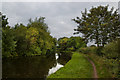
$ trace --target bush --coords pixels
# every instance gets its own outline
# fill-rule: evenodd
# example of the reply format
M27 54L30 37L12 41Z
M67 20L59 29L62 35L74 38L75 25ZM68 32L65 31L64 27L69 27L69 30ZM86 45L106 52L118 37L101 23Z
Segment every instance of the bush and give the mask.
M99 47L97 47L96 52L97 55L102 56L103 56L102 49L104 48L101 46Z
M91 51L90 50L87 46L87 48L80 48L78 51L82 53L87 54Z
M118 46L118 41L113 41L115 42L112 42L108 44L102 49L102 53L108 58L115 59L117 59L119 54L118 49L119 51Z
M96 47L87 47L85 48L80 48L79 51L80 52L85 54L94 53L96 54L98 48Z
M104 55L104 57L108 58L107 59L106 63L109 63L108 68L110 68L111 71L114 76L115 74L115 77L120 77L120 73L119 75L120 70L119 69L118 70L120 61L119 58L119 47L120 43L119 45L119 39L118 41L114 41L106 45L102 50L102 51Z

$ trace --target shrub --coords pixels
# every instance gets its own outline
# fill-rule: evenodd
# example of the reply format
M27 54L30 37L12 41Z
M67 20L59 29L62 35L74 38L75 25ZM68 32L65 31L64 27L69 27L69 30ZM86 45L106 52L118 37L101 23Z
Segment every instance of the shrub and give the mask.
M103 56L102 49L104 48L101 46L99 47L97 47L96 52L97 55L102 56Z
M106 45L102 50L103 54L108 58L117 59L118 57L119 52L117 51L119 50L118 47L118 41L113 41L115 42L112 42Z
M104 55L107 59L106 63L109 63L108 69L109 67L113 75L115 75L115 77L120 77L120 72L119 68L118 70L120 61L119 58L119 47L120 43L119 45L119 40L115 41L114 41L106 45L102 50L102 51L104 54Z
M87 54L89 52L89 48L80 48L78 51L82 53Z
M97 47L87 47L85 48L80 48L79 51L80 52L85 54L94 53L96 54L97 50Z

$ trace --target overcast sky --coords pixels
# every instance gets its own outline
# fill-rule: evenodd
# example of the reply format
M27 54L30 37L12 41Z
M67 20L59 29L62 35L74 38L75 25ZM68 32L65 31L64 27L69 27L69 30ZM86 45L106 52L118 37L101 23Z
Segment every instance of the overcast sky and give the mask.
M64 36L67 37L73 36L74 28L77 28L77 24L73 21L70 20L78 16L81 17L81 11L84 11L85 8L87 8L87 10L91 9L92 6L97 6L102 5L104 6L109 4L110 9L112 7L114 7L116 10L118 7L118 3L116 2L5 2L3 3L2 4L2 13L6 15L7 15L7 16L9 20L9 25L13 27L16 23L23 23L25 26L28 22L29 17L30 18L34 19L35 17L39 17L41 16L46 18L45 21L47 23L52 36L57 37L55 38L64 37Z

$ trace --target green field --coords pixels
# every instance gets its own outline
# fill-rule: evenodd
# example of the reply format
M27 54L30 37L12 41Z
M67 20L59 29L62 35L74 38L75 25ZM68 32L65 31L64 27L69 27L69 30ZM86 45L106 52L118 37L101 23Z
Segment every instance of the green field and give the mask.
M75 52L74 52L72 56L72 58L64 67L60 69L56 72L55 73L50 75L50 76L47 77L49 78L92 78L93 76L93 70L92 66L89 62L84 56L85 55Z

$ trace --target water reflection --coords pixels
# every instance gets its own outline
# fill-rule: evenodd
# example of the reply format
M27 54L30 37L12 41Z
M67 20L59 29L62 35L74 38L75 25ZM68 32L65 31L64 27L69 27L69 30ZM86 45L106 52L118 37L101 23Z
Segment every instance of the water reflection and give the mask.
M70 61L66 58L63 58L63 56L58 56L58 54L54 54L56 55L48 56L49 57L41 56L25 57L21 57L13 58L13 59L11 58L3 59L2 64L2 77L5 78L45 78L51 74L55 72L62 67L63 67L64 64L68 62L66 61Z
M72 53L67 54L65 53L56 53L55 56L56 54L56 59L57 65L54 67L50 69L49 68L49 72L48 76L53 73L55 72L62 67L71 59L71 55Z
M54 73L59 69L64 66L62 65L58 63L57 63L56 67L54 67L50 69L49 70L48 76L53 73Z
M59 69L64 66L62 65L61 64L57 62L57 60L59 57L57 53L55 54L56 60L57 65L56 66L51 68L50 70L49 68L48 76L53 73L54 73Z
M48 74L49 69L56 66L57 65L55 57L50 57L40 56L36 56L34 57L24 57L13 59L11 59L3 60L3 72L2 70L3 74L3 78L45 78Z
M57 62L63 65L65 65L71 58L72 53L59 53L59 59L58 57Z

